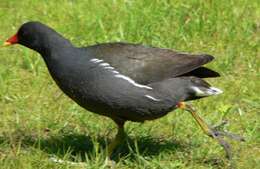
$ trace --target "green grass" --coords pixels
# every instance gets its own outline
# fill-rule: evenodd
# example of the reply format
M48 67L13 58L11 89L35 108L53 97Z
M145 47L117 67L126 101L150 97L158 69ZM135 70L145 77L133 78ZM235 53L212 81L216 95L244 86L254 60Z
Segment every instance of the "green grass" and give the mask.
M260 168L260 132L259 128L260 108L260 55L259 51L260 35L260 5L257 0L212 0L208 1L200 0L182 1L160 0L94 0L90 1L70 0L65 1L11 0L0 0L0 38L2 42L15 33L20 25L26 21L37 20L50 25L78 46L85 46L97 43L115 41L124 41L138 43L196 53L208 53L213 55L217 58L207 66L220 72L223 77L216 79L209 79L210 83L224 90L224 94L194 102L200 113L208 123L213 124L217 123L224 119L228 119L230 123L225 129L245 136L247 142L241 143L231 141L234 151L234 160L238 168L247 169ZM102 168L105 157L105 146L114 136L116 127L111 120L88 112L78 106L62 93L50 77L42 58L36 53L19 45L7 48L0 48L0 168L7 169L54 168ZM125 128L129 136L129 143L122 146L117 161L116 168L191 168L228 168L228 162L225 158L223 149L213 140L204 135L195 123L189 113L177 110L160 119L142 124L128 122ZM75 166L68 163L58 164L48 160L54 156L64 160L85 163L80 166Z

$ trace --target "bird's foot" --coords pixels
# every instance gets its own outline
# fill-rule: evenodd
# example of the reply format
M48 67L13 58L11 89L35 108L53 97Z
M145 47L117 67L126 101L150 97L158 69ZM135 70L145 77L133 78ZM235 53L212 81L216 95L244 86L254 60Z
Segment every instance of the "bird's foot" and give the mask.
M224 136L225 137L238 141L245 141L245 139L239 135L224 131L221 131L221 129L226 123L227 125L227 121L224 121L220 124L214 127L210 127L196 112L195 108L192 105L184 103L185 102L179 102L176 107L189 111L201 128L204 132L204 133L213 138L217 140L219 144L223 147L226 153L228 159L231 160L232 158L231 147L229 143L224 140Z
M116 162L112 160L108 157L107 157L104 163L104 168L107 167L111 168L109 169L114 169L116 165Z
M244 137L241 136L237 134L229 133L231 132L221 131L221 128L223 128L222 126L226 125L228 122L226 121L222 121L224 122L220 122L222 123L220 124L216 126L215 126L211 129L215 136L221 137L225 137L238 141L245 141Z
M84 162L74 162L66 160L63 160L57 157L54 156L49 159L51 162L52 162L60 164L65 164L73 166L77 166L80 167L78 166L82 167L86 166L86 163Z
M245 139L243 137L236 134L230 133L231 132L221 131L221 128L228 123L226 122L228 121L223 121L222 123L214 127L210 128L210 129L207 134L211 137L217 140L219 143L224 149L226 153L228 159L232 159L232 155L231 148L230 144L226 141L225 142L224 137L230 138L230 139L238 141L245 141Z

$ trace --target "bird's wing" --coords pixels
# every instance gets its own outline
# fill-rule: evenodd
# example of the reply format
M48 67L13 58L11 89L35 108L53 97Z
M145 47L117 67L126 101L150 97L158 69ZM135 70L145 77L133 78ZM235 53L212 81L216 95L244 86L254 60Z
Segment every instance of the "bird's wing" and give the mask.
M190 54L177 52L169 49L164 49L160 48L150 47L135 44L119 43L108 43L106 44L100 44L84 48L87 50L91 57L103 60L103 61L108 63L112 66L118 71L122 74L128 76L133 79L137 82L143 84L147 84L174 77L180 76L190 72L213 60L214 58L213 56L205 54L198 55L194 55Z

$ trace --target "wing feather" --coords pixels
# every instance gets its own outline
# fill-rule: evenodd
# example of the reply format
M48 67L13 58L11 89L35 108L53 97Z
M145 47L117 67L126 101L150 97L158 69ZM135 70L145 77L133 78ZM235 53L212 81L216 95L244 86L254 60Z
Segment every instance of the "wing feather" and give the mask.
M154 82L160 81L165 79L180 76L186 74L192 71L213 60L214 58L213 56L205 54L200 54L196 55L192 54L182 53L172 50L145 46L143 45L123 43L108 43L106 44L100 44L84 48L89 52L89 55L94 58L101 59L108 63L121 73L133 79L137 82L143 84L148 84Z

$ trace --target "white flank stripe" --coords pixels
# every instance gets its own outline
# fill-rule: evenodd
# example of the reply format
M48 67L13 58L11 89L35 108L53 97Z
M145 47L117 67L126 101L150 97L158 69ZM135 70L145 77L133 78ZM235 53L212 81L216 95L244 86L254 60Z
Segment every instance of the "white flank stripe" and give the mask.
M94 63L97 63L104 62L102 61L104 60L99 60Z
M127 81L133 85L137 87L142 88L150 89L151 91L152 88L148 86L139 84L137 83L132 79L128 77L121 74L117 74L116 76L115 74L115 77L123 79Z
M154 98L155 97L148 95L146 95L144 96L154 101L162 101L160 99Z
M94 59L89 60L92 62L95 62L99 60L99 59L94 58Z
M151 90L152 90L152 88L148 86L139 84L137 83L132 79L119 73L118 71L114 70L115 68L109 65L111 64L107 63L102 61L104 60L96 59L98 58L94 58L90 60L91 62L95 63L99 63L101 64L98 65L101 66L105 69L106 69L115 74L116 74L115 77L123 79L127 81L133 85L140 88L145 88ZM147 97L155 101L160 101L156 99L151 96L147 95L146 97ZM102 63L99 62L103 62L104 63Z
M118 74L120 73L117 71L112 71L113 73Z
M103 66L105 66L103 67L110 66L110 64L106 63L102 63L98 65Z
M114 68L110 66L106 66L108 67L104 67L104 69L109 69L113 70Z
M104 60L93 58L95 59L91 59L90 61L96 63L104 62L102 61Z

